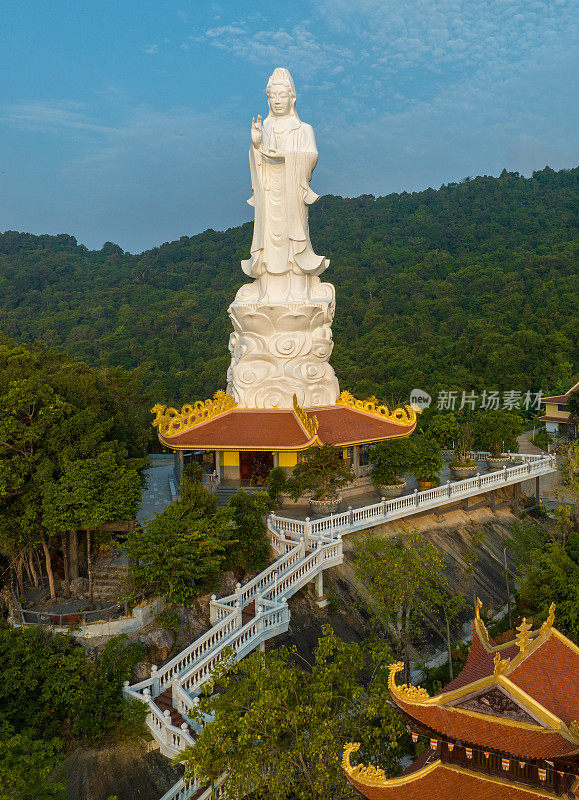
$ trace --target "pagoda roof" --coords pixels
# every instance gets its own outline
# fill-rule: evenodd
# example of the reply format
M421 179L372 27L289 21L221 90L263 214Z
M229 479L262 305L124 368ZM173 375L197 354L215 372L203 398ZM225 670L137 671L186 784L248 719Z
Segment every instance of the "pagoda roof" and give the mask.
M437 754L427 751L397 778L388 779L380 768L351 765L350 756L359 749L359 744L348 744L344 750L343 766L346 777L359 793L370 800L461 800L466 797L470 800L532 800L536 798L555 798L559 796L539 788L520 784L484 773L471 771L461 766L442 762Z
M397 685L396 675L403 667L402 663L391 665L389 687L393 700L406 715L432 731L453 740L484 747L514 756L538 759L575 759L579 754L579 648L553 627L554 605L540 630L534 632L524 619L519 627L517 639L498 645L491 640L481 619L479 600L474 625L473 638L467 662L460 675L432 698L420 687Z
M385 406L379 406L372 401L358 401L344 392L336 405L302 409L294 402L294 409L260 409L238 408L233 400L223 393L216 393L213 400L183 406L180 412L175 409L156 406L153 410L157 415L155 423L161 443L174 450L212 450L295 451L304 450L314 445L330 443L343 447L408 436L416 427L416 411L410 406L390 412Z

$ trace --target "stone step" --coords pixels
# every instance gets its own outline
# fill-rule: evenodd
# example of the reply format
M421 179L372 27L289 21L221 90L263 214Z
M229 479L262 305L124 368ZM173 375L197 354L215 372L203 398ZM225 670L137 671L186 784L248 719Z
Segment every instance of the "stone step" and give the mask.
M169 709L171 716L171 724L178 728L185 722L187 722L177 710L173 707L172 692L172 688L171 686L153 700L162 713ZM198 738L196 733L189 725L189 734L194 738Z

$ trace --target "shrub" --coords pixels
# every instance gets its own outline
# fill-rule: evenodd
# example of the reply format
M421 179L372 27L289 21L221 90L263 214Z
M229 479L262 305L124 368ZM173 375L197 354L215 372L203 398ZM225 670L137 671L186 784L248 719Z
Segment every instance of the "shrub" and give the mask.
M409 469L412 462L412 443L406 438L383 441L371 448L370 457L371 468L370 475L375 485L392 485L398 483L401 476Z
M440 472L444 465L444 460L442 457L439 446L432 440L424 437L414 442L412 461L412 468L417 479L421 481L438 481Z
M330 444L325 444L320 447L313 447L307 451L303 461L295 467L293 474L287 481L286 488L291 497L296 501L306 493L311 493L312 499L317 500L335 500L339 495L339 490L355 479L355 475L349 467L342 461L340 449Z
M434 414L431 418L426 429L426 433L428 437L436 442L441 448L448 449L454 449L461 432L461 427L453 412L446 414Z
M477 450L488 451L495 457L500 457L503 452L518 452L518 437L522 431L522 419L517 414L500 410L481 412L474 417L473 428L474 444Z
M266 516L270 507L269 495L264 492L247 492L240 490L231 497L223 512L233 523L232 539L229 558L230 565L236 572L239 580L246 571L257 571L265 568L270 548L266 522Z
M276 505L279 501L279 498L285 487L287 482L287 476L285 470L281 467L275 467L269 472L267 484L269 496L272 503Z

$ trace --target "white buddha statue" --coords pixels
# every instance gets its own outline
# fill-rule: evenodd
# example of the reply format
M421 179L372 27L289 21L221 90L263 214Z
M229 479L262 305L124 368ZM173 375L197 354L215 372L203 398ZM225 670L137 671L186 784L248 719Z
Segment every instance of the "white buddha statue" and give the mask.
M296 94L292 77L286 68L277 68L268 81L267 90L269 114L263 122L260 116L252 121L251 132L252 145L249 154L253 194L248 203L255 207L255 223L250 258L242 263L243 272L259 281L243 288L239 300L266 299L276 301L305 299L314 296L333 296L331 289L323 290L317 277L330 265L328 259L315 253L310 242L308 223L308 206L317 200L319 196L310 189L311 176L318 160L318 155L313 128L300 120L296 110Z
M228 375L228 392L242 408L292 408L294 394L302 407L334 404L339 394L338 381L328 361L333 347L331 328L335 304L334 286L321 282L319 276L329 265L328 259L315 253L310 242L308 223L308 206L318 198L308 185L318 157L313 128L299 119L295 108L296 96L293 80L287 68L277 68L267 83L267 96L270 113L262 123L260 116L252 121L251 132L250 164L253 194L248 202L255 207L255 223L250 258L242 262L243 271L254 280L240 288L228 311L234 327L229 344L232 357Z

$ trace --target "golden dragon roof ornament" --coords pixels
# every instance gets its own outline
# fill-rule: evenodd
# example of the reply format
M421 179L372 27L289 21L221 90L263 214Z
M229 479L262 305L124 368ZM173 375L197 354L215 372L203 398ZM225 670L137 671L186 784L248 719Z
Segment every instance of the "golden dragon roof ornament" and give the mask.
M318 430L319 424L318 420L315 414L308 415L299 405L297 399L297 397L294 393L293 398L293 410L300 423L309 436L312 438L316 436Z
M168 407L162 404L156 404L150 411L156 415L152 424L163 437L172 437L228 411L237 407L237 403L223 391L219 390L214 394L213 399L183 405L180 411L173 407Z
M350 777L370 786L383 786L387 778L385 772L382 768L371 765L365 766L362 764L352 766L350 758L351 754L360 750L360 743L347 743L344 748L342 762L342 766L344 770Z
M422 687L404 684L400 685L396 684L395 676L404 669L404 662L396 662L390 666L389 678L388 681L390 690L393 695L406 702L421 702L430 699L428 691Z
M390 411L387 405L381 405L375 396L365 400L360 400L354 397L349 391L346 390L341 392L336 404L356 409L394 423L408 426L416 423L417 415L420 411L408 404Z

